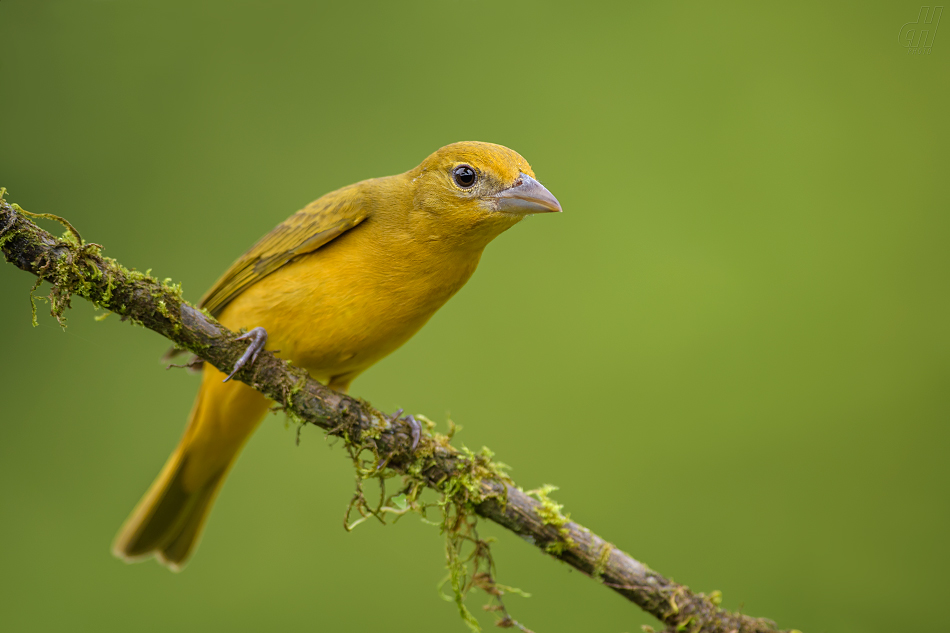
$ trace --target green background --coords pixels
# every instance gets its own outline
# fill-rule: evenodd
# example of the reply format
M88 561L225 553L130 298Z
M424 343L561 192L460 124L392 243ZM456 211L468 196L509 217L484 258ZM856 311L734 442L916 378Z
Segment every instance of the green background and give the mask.
M950 388L950 217L946 187L950 140L950 14L928 55L908 55L897 34L920 10L915 3L731 3L727 5L447 2L363 4L330 9L311 2L1 1L0 10L0 182L25 209L63 215L120 262L183 282L186 297L195 301L237 255L287 215L326 192L360 179L406 171L443 144L486 139L519 150L564 205L563 215L532 218L496 240L469 284L411 342L356 381L352 392L389 411L399 407L464 426L456 443L491 447L525 488L553 482L570 515L660 571L700 591L723 590L725 605L811 633L934 630L946 625ZM111 538L178 441L198 379L158 364L165 340L112 318L96 324L92 307L78 299L65 333L45 314L30 327L30 275L0 264L0 629L7 631L465 631L452 605L437 598L444 546L436 530L410 517L388 528L368 522L349 535L341 527L354 476L342 450L308 428L298 449L281 416L269 418L250 442L217 503L196 558L177 576L151 562L128 567L109 554ZM507 602L514 616L536 631L634 632L654 621L621 598L492 525L482 528L494 537L500 580L534 594Z

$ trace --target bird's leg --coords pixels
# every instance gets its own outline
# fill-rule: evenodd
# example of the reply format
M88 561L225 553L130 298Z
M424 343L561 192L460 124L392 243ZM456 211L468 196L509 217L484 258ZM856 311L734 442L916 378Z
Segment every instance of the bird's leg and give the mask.
M223 382L227 382L241 369L248 363L253 363L256 359L261 350L265 347L268 337L266 330L262 327L256 327L235 339L238 340L249 340L250 343L247 349L234 365L233 370L230 375L225 378Z

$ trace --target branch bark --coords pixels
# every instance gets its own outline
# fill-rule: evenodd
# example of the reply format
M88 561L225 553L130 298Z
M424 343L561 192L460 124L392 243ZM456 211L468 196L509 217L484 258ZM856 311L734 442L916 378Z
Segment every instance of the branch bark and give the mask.
M306 372L266 351L234 377L262 392L297 420L314 425L344 439L353 453L370 450L390 468L444 494L451 485L456 491L453 501L521 536L525 540L603 584L663 622L668 632L681 631L712 633L779 633L774 622L720 609L718 592L707 597L663 576L583 526L564 517L543 490L528 494L492 465L489 458L453 448L446 437L424 430L417 450L411 451L412 429L407 420L382 413L365 402L330 390L308 376ZM125 267L101 255L99 245L84 243L73 227L60 239L31 222L23 210L4 201L0 189L0 248L9 263L54 285L50 295L52 315L61 320L72 295L79 295L99 306L154 331L227 374L247 345L235 340L239 336L181 298L180 288Z

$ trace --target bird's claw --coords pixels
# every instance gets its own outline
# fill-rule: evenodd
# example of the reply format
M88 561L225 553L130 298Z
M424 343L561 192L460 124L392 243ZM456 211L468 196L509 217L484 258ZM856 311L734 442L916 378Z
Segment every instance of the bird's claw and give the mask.
M403 419L410 428L410 433L411 443L410 452L414 452L418 445L421 439L421 425L412 415L408 415ZM390 425L397 422L405 409L400 408L393 414L389 420Z
M414 452L420 442L421 436L421 424L411 415L407 415L405 419L407 423L410 427L412 444L411 442L410 452Z
M249 340L250 343L247 349L234 365L233 370L230 375L225 378L223 382L228 382L239 371L246 365L255 361L261 350L265 347L268 337L266 330L262 327L256 327L235 339L238 340Z

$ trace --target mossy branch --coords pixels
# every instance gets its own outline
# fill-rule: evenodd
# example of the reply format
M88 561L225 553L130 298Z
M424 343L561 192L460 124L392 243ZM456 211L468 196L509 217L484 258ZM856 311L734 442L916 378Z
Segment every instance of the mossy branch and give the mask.
M363 401L329 390L301 369L264 351L253 364L237 373L236 378L265 394L296 421L312 424L343 440L357 465L360 479L385 474L405 476L403 491L375 509L365 504L360 487L353 502L363 516L419 509L416 499L423 486L434 489L442 495L443 529L476 543L475 562L484 541L472 539L474 515L491 520L626 598L664 623L667 632L681 631L715 633L777 633L775 623L720 609L721 594L704 595L666 578L585 527L568 519L548 496L553 486L526 492L514 484L486 450L478 454L451 446L448 437L424 429L417 450L411 452L412 428L405 418L384 414ZM124 267L113 260L102 256L98 245L85 243L71 224L51 215L36 216L4 201L0 189L0 248L8 262L54 285L50 295L52 313L61 323L71 296L78 295L111 312L154 331L227 374L247 345L207 314L182 299L180 287ZM495 596L502 591L491 578L490 554L488 566L464 580L454 571L451 580L457 597L463 587L479 586ZM31 222L26 215L59 220L69 229L60 239ZM449 561L460 559L460 544L450 539ZM498 625L525 629L505 614ZM372 454L369 464L361 455ZM459 598L460 611L467 613Z

